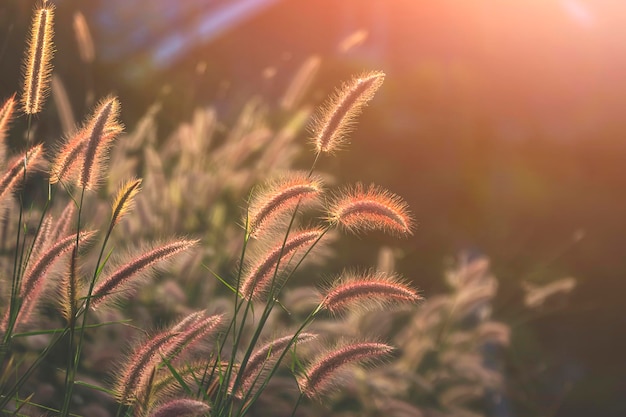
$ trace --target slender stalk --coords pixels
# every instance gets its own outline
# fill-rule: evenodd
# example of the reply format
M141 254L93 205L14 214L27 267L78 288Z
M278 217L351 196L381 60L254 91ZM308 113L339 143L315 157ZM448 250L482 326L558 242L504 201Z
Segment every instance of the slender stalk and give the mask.
M81 345L84 332L85 323L85 316L83 319L83 325L80 332L80 339L75 353L74 341L76 329L77 317L70 315L68 324L69 332L69 351L67 368L65 378L65 392L63 406L61 410L60 416L67 417L69 413L70 404L77 367L80 355L80 345ZM76 240L74 251L79 252L79 239L81 227L81 218L84 200L85 191L85 187L83 185L77 215Z
M3 347L6 346L6 348L0 349L0 367L4 362L5 358L8 351L8 347L21 304L19 294L21 283L23 252L21 255L19 250L24 210L23 198L24 194L24 186L19 194L19 209L18 222L14 260L9 311L9 317L6 331L3 340ZM29 149L30 141L32 115L28 113L27 120L27 126L26 149ZM28 150L25 154L24 159L23 184L25 184L27 173L27 160Z
M31 366L26 370L16 382L7 392L0 396L0 411L4 408L37 368L37 367L47 356L60 340L66 335L70 328L65 328L63 332L59 334L56 338L51 341L35 360Z
M301 392L294 406L293 410L291 414L291 417L295 417L295 414L304 396L303 392L302 394Z
M241 382L241 378L245 371L245 368L263 329L266 321L273 306L273 294L271 294L267 301L263 312L250 342L245 353L242 361L239 366L239 369L232 388L232 392L236 392ZM230 360L229 367L231 367L234 362L247 317L252 305L252 299L246 303L246 306L240 327L236 333ZM282 252L284 248L295 219L299 204L298 203L292 216L286 232L274 271L274 275L272 279L272 287L276 278L280 266L280 262L282 258ZM223 396L227 395L230 384L230 380L228 377L221 388L220 392ZM243 264L242 262L238 272L240 278ZM233 406L232 399L226 405ZM221 401L216 401L216 405L221 403ZM220 411L216 406L219 415Z
M295 220L300 205L299 201L293 212L285 234L272 279L269 295L261 317L246 351L243 359L239 366L236 378L232 386L232 392L236 392L239 387L245 368L269 316L276 302L275 295L280 292L286 281L279 285L275 285L284 249ZM277 367L300 334L313 318L322 306L318 306L314 313L309 316L298 330L280 356L268 377L261 386L257 395L264 389L272 375L276 372ZM241 324L239 330L234 333L235 340L228 369L232 370L237 350L239 345L246 319L252 305L251 300L246 303ZM230 383L228 374L219 391L215 402L214 410L218 416L225 409L221 399L226 396ZM306 257L328 231L331 226L327 226L318 238L307 250L290 273L289 276L294 273ZM239 291L244 256L242 252L237 282L237 296ZM243 403L237 414L241 416L246 413L251 403L246 404L245 397ZM312 175L321 152L317 152L315 159L306 177ZM243 301L236 300L235 305L236 309L240 308ZM245 243L246 245L249 237L246 233ZM228 403L233 407L232 397ZM248 222L248 216L246 216L246 223Z
M322 307L321 302L307 317L294 334L276 361L269 374L265 379L254 396L252 401L244 401L238 415L243 416L268 384L284 357L291 348L300 335L313 320ZM253 351L253 349L268 318L277 301L276 296L282 289L288 279L283 282L276 285L272 283L272 290L265 308L257 326L256 330L245 357L241 365L240 370L245 370L245 366ZM288 277L290 277L298 268L304 260L313 249L330 229L328 225L316 240L307 250L294 267ZM241 383L241 378L244 372L239 372L233 388L234 392Z

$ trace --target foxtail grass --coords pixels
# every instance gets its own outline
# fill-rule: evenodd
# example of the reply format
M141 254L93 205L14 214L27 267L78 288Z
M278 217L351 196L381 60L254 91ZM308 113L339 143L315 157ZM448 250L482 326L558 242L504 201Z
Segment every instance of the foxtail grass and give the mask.
M351 363L369 363L388 355L394 348L382 342L363 340L341 344L312 362L305 356L322 345L333 345L322 333L311 329L317 318L359 309L359 303L369 308L417 303L422 297L397 275L368 273L341 276L324 292L309 312L282 332L273 331L276 316L287 311L282 303L283 291L337 228L355 233L380 229L397 236L409 236L414 222L403 199L379 187L355 187L329 195L315 171L317 159L344 147L357 117L383 83L383 72L368 72L346 83L319 111L313 126L315 153L309 173L288 172L262 186L245 181L237 183L231 172L220 172L221 179L241 188L254 185L245 212L235 272L227 277L211 272L231 295L228 312L213 307L213 299L202 300L204 308L191 313L186 306L176 306L184 314L170 325L146 332L119 362L109 386L96 386L80 380L82 370L92 363L84 358L93 328L125 324L127 329L140 330L118 320L106 321L102 318L114 311L118 315L124 302L139 303L138 290L149 287L147 275L157 267L206 243L194 238L163 238L143 251L137 250L135 241L118 229L151 208L145 189L156 204L169 171L152 146L132 145L146 157L151 178L114 178L112 184L120 184L107 211L95 209L99 198L112 192L102 185L112 173L107 164L115 139L123 133L119 100L113 96L104 97L80 126L55 147L50 163L45 160L43 144L31 144L31 116L43 110L52 68L54 7L46 1L36 8L26 55L21 105L28 118L26 150L0 174L0 199L8 201L36 166L48 175L48 197L33 230L25 217L21 193L13 260L12 284L8 307L2 306L0 361L0 413L11 412L11 407L21 407L21 400L35 407L26 387L32 376L47 362L49 353L64 345L64 365L52 365L64 372L62 396L58 409L43 405L49 412L65 417L76 414L73 391L76 385L98 389L112 398L118 404L118 415L154 416L195 415L243 416L252 410L277 374L289 367L291 387L299 397L296 408L304 398L321 399L339 379L339 370ZM238 168L262 146L272 150L272 162L296 153L282 153L296 128L291 125L274 138L267 130L247 131L257 116L251 107L216 154ZM74 21L82 62L91 64L95 56L83 15L76 14ZM285 108L293 107L320 62L314 57L285 98ZM44 335L49 341L34 359L13 346L16 338ZM4 138L15 112L15 96L8 99L0 109L0 138ZM174 179L199 190L194 178L184 178L185 165ZM214 150L197 140L181 144L206 153ZM129 256L119 256L119 242L127 240ZM55 308L47 319L39 312L52 304ZM208 235L214 245L233 243ZM303 125L307 113L303 111L294 125ZM167 192L168 198L185 192L182 184L176 192ZM307 269L308 279L314 284L318 275ZM111 214L103 220L97 215L100 211ZM181 157L182 165L194 162ZM325 209L317 202L330 201Z
M4 162L6 156L6 152L4 144L4 140L8 131L11 122L15 116L16 101L15 99L16 95L14 94L5 101L0 109L0 162Z
M41 159L43 155L43 145L40 144L35 146L26 152L20 157L14 159L10 164L5 174L0 180L0 201L8 196L19 184L23 184L27 175L29 168L33 168Z
M395 274L388 274L383 272L367 271L346 271L329 286L325 293L322 303L323 308L334 314L340 313L348 309L370 310L384 308L394 304L405 303L411 304L419 302L422 298L416 290L402 280Z
M329 222L338 224L348 231L356 234L376 230L386 231L399 236L407 236L413 233L413 221L408 209L407 203L400 197L378 186L372 185L366 188L359 183L354 186L343 190L337 193L328 208L328 218Z
M49 92L49 86L52 70L52 65L51 61L54 53L53 39L54 4L44 1L40 6L36 7L31 25L30 36L28 42L28 47L24 61L23 68L24 78L23 89L21 97L22 109L27 115L31 115L41 112L46 98Z
M363 108L373 97L384 81L384 72L370 72L354 78L342 86L319 110L311 128L314 134L313 142L317 153L332 153L347 145L347 136L354 127L356 117L360 114Z
M338 386L342 380L336 375L341 368L351 363L358 362L364 363L379 360L390 354L394 348L383 343L373 342L356 342L337 347L322 354L311 363L305 370L302 376L300 376L298 381L301 392L306 396L310 398L319 398Z

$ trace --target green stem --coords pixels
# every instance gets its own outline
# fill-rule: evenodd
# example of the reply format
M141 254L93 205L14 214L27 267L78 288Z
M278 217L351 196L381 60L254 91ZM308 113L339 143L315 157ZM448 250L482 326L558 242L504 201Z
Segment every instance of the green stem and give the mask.
M24 186L19 196L19 211L17 232L11 289L11 294L7 327L0 350L0 366L4 363L5 357L8 351L8 347L21 305L21 301L19 297L21 282L21 278L23 255L23 250L21 254L19 249L23 218L24 208L23 200L25 187ZM24 158L23 185L25 185L27 173L27 156L30 143L32 114L27 116L27 123L26 152Z
M70 316L68 325L69 329L69 351L67 369L65 377L65 392L63 406L60 415L62 417L67 417L69 414L70 403L78 364L80 356L80 350L77 346L76 353L74 344L77 316ZM80 237L82 208L84 203L85 187L83 187L79 204L77 218L76 237L75 250L78 254ZM84 331L84 326L85 322L83 320L83 326L80 333L80 340L82 343L82 338ZM74 300L69 300L70 304L74 302Z
M291 417L295 417L295 414L304 396L303 393L300 393L300 394L297 401L291 414Z

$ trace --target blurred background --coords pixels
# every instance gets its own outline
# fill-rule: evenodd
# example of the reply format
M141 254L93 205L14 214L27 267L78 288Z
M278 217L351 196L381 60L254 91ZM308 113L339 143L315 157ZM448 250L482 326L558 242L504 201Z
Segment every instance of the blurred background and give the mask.
M514 328L509 372L525 383L526 395L545 405L540 415L565 416L626 416L626 331L623 294L626 276L626 81L626 2L611 0L475 0L471 1L373 0L89 0L57 0L55 74L63 81L78 120L93 100L112 92L120 96L128 132L156 99L165 106L158 119L163 135L191 115L197 105L213 105L226 126L250 97L262 96L278 115L285 108L284 93L302 65L309 65L310 85L301 102L317 106L342 81L364 70L382 70L388 75L383 86L360 119L349 149L323 164L342 182L375 182L406 198L420 226L412 238L396 244L399 270L421 287L426 297L441 290L443 265L460 251L488 256L501 285L494 314ZM34 2L21 0L0 0L0 98L16 91L25 33ZM574 277L579 285L570 295L545 307L537 316L519 315L526 288L541 286L565 277ZM72 25L78 10L84 15L96 48L91 68L76 64L80 59ZM375 245L343 247L342 259L366 262L377 254ZM38 120L47 135L56 136L61 129L52 105ZM514 409L510 415L531 415Z

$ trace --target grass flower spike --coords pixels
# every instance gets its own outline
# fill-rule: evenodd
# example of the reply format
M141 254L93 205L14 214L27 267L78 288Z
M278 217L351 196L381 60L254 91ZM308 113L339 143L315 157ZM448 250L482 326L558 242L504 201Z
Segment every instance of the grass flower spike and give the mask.
M297 396L291 416L310 414L305 408L345 381L349 365L374 363L394 350L390 345L362 338L359 334L388 327L388 318L376 316L376 326L340 319L343 312L417 303L422 297L395 273L350 269L322 290L308 283L289 294L287 284L297 284L297 273L335 226L356 233L378 229L400 237L412 234L413 220L403 199L377 186L357 184L330 197L326 206L320 202L326 173L317 174L316 165L322 154L333 153L345 145L358 117L382 84L386 74L379 71L363 73L343 84L315 115L309 136L316 152L309 171L294 171L299 161L298 133L310 118L312 107L297 104L320 64L320 57L309 58L283 98L281 114L257 99L250 102L227 134L215 108L195 110L192 123L181 124L166 141L161 140L158 110L168 108L162 96L115 153L110 151L123 130L120 101L111 94L99 101L78 126L73 109L60 77L52 76L53 45L55 10L52 0L36 0L23 66L23 82L17 93L0 103L0 295L0 414L74 416L107 413L117 407L116 415L138 417L284 415L283 407ZM84 75L78 91L86 93L84 103L92 103L97 87L94 46L85 15L75 10L73 24ZM5 156L4 142L15 112L27 114L26 144ZM32 116L42 112L50 89L62 124L36 123ZM207 246L163 275L153 274L154 270L198 245L200 236ZM244 231L230 223L241 219L237 205L249 195ZM501 328L484 327L484 338L505 340ZM52 148L47 181L32 173L43 171L49 144ZM225 291L208 281L200 265L229 290ZM316 275L310 262L301 276L309 283ZM319 349L315 340L323 337L325 349L319 357L306 357ZM136 342L123 352L115 347L132 337ZM145 247L143 243L171 235L179 236ZM281 172L271 181L265 182L267 170ZM181 318L166 326L160 324L181 312ZM373 382L369 402L379 402ZM462 299L462 308L485 294L481 293L471 299ZM107 196L111 184L120 185L115 195ZM196 74L203 75L207 64L199 62ZM63 140L54 144L51 135L63 135ZM116 170L107 170L109 156ZM253 184L266 184L249 193ZM100 377L112 371L108 382ZM317 209L316 217L304 210ZM128 246L128 255L117 253Z
M175 399L156 407L149 417L198 417L208 415L211 409L210 406L202 402L195 400L194 399L182 399Z
M323 307L333 313L339 313L350 307L355 307L367 310L382 308L394 303L415 303L423 298L412 288L403 282L394 274L389 274L382 272L366 271L368 272L345 272L327 291L322 303Z
M401 236L412 235L413 221L408 209L408 205L398 196L375 185L370 185L367 189L359 182L356 186L347 189L337 195L328 208L328 221L339 224L349 231L355 233L365 231L380 230Z
M177 254L187 250L195 245L197 241L184 239L171 242L156 248L139 256L123 265L97 285L94 289L92 294L91 307L94 308L111 298L116 299L129 296L131 290L137 285L135 278L138 274L160 262L167 260Z
M241 377L241 383L240 392L236 395L243 395L254 387L255 383L263 381L262 375L263 371L271 367L282 353L287 348L294 337L293 335L289 335L273 340L257 349L251 356ZM304 332L298 335L291 346L301 343L305 343L314 340L318 335Z
M248 219L248 228L250 236L257 237L272 223L283 214L295 209L298 204L303 205L314 201L318 197L322 190L321 180L316 177L310 177L300 174L292 174L271 183L264 189L254 194L249 204Z
M22 322L27 321L38 299L47 283L45 278L48 271L61 256L71 250L75 245L77 237L73 235L67 237L58 241L48 249L41 254L31 267L26 270L21 285L20 296L23 303L22 309L17 317L17 322ZM82 232L79 237L79 241L84 241L92 237L96 233L92 232ZM9 318L6 314L0 328L5 328Z
M120 104L117 98L111 97L102 101L97 107L92 118L85 128L84 135L85 144L83 164L78 181L79 186L94 191L104 174L104 167L108 150L112 142L118 134L122 132L123 127L118 120L120 108Z
M121 366L114 387L115 394L123 403L130 404L139 399L149 396L151 381L158 366L165 360L170 361L177 355L182 353L182 351L218 329L223 319L223 315L208 315L204 312L196 312L188 316L176 325L158 333L136 345L134 351Z
M331 153L340 148L347 140L346 136L352 129L355 119L360 113L363 107L373 98L374 94L381 85L384 79L384 72L371 72L357 77L342 86L321 108L313 122L312 130L314 135L314 142L317 153Z
M140 179L132 179L134 180L127 181L120 189L113 204L112 213L112 218L110 224L110 228L117 224L125 214L131 210L134 200L134 198L139 191L142 180Z
M74 179L80 165L84 158L84 151L86 146L85 135L85 131L81 130L65 141L65 142L57 153L52 163L50 171L50 183L54 184L60 181L64 181L68 182Z
M53 34L54 7L51 3L45 2L36 8L32 22L28 47L23 67L24 75L24 82L22 95L21 99L23 111L27 114L34 114L38 113L42 110L44 101L48 94L52 70L51 62L54 51L52 39Z
M0 162L4 162L4 140L10 123L14 115L15 105L15 94L9 98L5 101L0 109Z
M163 331L138 344L134 350L127 358L125 362L116 375L116 380L113 389L113 391L120 402L124 404L131 404L137 400L138 392L143 392L146 388L145 381L149 379L151 371L150 365L156 359L161 357L161 351L168 342L175 337L171 331Z
M280 270L284 269L284 260L296 253L299 250L304 250L310 248L323 234L323 229L309 229L296 232L292 236L288 238L284 245L282 241L277 245L271 249L249 270L242 283L240 291L243 296L248 299L254 298L258 299L261 295L266 293L271 285L277 267L280 263L282 267Z
M351 344L345 345L323 354L308 367L305 372L298 380L301 391L304 395L310 398L319 398L333 389L339 381L337 373L345 365L356 362L364 363L377 360L389 354L393 351L393 347L382 343L374 342L359 342Z
M0 180L0 200L6 197L7 194L15 189L20 182L24 179L24 170L29 168L39 160L43 152L43 145L40 144L33 147L22 156L14 159L7 170L5 175Z

